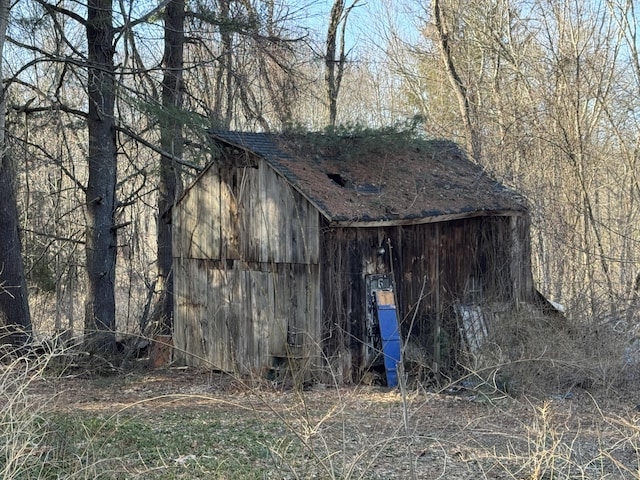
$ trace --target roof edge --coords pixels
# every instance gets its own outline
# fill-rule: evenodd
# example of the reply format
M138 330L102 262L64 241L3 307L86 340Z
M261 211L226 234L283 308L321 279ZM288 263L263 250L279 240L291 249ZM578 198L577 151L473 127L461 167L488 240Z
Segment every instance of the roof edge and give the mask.
M255 156L264 160L265 164L278 176L282 178L285 182L313 206L327 221L332 221L332 217L324 207L300 188L296 183L292 181L282 169L278 167L277 161L273 158L258 151L250 146L246 145L239 141L234 141L227 138L215 130L210 130L209 133L216 143L223 143L232 147L240 149L250 153ZM282 157L287 157L288 155L278 149L277 156ZM273 133L269 132L265 132L261 135L276 135Z
M473 211L429 216L429 217L412 218L381 220L366 220L362 221L356 220L339 220L329 221L329 227L349 227L360 228L375 227L398 226L416 225L451 221L477 217L502 216L524 217L528 215L528 212L520 210L484 210L480 211Z

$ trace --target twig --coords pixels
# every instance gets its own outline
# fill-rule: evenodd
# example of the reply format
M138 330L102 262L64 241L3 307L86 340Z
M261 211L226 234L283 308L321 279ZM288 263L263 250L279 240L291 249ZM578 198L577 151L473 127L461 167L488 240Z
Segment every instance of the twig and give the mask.
M409 430L409 420L406 381L406 377L404 367L404 355L406 347L406 341L401 350L400 361L397 365L398 379L403 405L403 423L405 432L405 436L407 440L407 452L410 468L411 480L417 480L415 469L413 454L411 448L411 438ZM419 308L420 302L423 297L423 295L426 283L426 277L425 275L421 290L411 323L407 337L407 342L408 342Z

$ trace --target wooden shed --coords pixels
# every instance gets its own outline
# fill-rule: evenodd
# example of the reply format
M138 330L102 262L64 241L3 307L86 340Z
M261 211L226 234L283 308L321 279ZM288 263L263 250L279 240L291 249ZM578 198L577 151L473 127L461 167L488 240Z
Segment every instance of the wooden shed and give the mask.
M213 160L186 190L173 209L175 305L174 336L176 355L188 364L242 373L262 373L288 363L319 379L328 372L342 382L358 381L369 369L380 368L380 334L375 322L375 291L382 290L393 294L402 341L420 354L430 369L447 368L475 321L474 313L514 308L535 298L530 263L529 216L524 199L487 175L454 144L446 141L410 141L399 134L388 134L384 139L367 136L329 137L318 134L282 134L211 131L216 146Z

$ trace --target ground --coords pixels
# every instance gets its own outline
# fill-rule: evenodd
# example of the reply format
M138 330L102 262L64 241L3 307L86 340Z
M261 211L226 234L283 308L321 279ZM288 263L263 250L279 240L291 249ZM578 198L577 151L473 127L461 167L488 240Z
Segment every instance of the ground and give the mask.
M242 378L187 368L143 369L106 376L83 374L42 375L30 382L26 393L28 405L39 405L38 414L47 421L47 434L38 443L38 462L48 465L50 478L94 471L95 478L394 478L447 479L640 478L640 418L633 396L604 395L599 399L585 389L539 397L521 395L512 396L479 388L446 388L441 391L413 386L405 392L384 387L315 385L301 390L277 385L262 379Z

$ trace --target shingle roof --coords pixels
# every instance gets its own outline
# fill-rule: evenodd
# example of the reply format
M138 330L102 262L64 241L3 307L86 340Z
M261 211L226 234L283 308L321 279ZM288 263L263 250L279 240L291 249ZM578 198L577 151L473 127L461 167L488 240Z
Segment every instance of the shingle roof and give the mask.
M337 153L326 145L320 147L304 135L224 131L211 131L211 136L216 142L245 150L262 158L297 190L314 204L329 221L363 223L436 221L440 219L468 216L527 212L527 208L523 198L492 178L478 165L468 160L463 151L453 142L437 140L422 143L422 149L413 147L385 149L383 140L374 148L360 148L359 138L348 138L347 155Z

